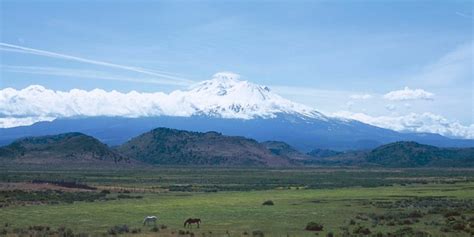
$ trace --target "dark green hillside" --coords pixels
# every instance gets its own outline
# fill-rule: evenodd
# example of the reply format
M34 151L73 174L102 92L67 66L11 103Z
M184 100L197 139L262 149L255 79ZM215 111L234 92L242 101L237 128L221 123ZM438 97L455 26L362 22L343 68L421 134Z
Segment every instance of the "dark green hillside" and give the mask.
M314 158L320 158L331 157L336 156L343 153L343 152L336 151L327 149L315 149L307 153L310 156Z
M219 133L213 132L202 133L198 132L193 132L164 128L158 128L134 138L116 149L125 156L145 162L153 164L174 165L202 165L239 166L277 166L288 165L289 161L282 157L273 154L262 145L255 140L239 137L225 136Z
M367 162L388 167L412 167L435 166L458 167L474 167L474 148L440 148L428 145L425 145L414 142L396 142L381 146L373 150L367 155L366 160Z
M68 161L78 162L97 161L113 161L117 162L125 159L120 155L112 150L106 145L94 138L81 133L65 133L57 135L23 138L15 141L9 145L0 148L0 158L7 159L17 162L48 163L52 163Z
M302 153L298 151L286 143L285 142L277 141L268 141L260 143L262 144L275 155L284 157L290 160L299 161L308 160L312 158L309 155Z

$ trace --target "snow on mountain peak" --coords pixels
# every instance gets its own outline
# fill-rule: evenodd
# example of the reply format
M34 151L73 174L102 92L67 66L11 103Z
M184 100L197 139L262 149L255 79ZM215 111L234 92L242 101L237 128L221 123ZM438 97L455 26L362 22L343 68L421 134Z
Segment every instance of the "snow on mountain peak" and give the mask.
M11 88L0 89L0 115L9 118L30 118L42 117L55 118L93 116L149 117L150 116L184 116L201 115L225 118L247 119L275 117L279 114L292 114L298 116L325 119L327 118L310 107L292 102L270 91L268 87L261 86L247 81L241 80L239 75L231 72L221 72L215 74L211 79L199 83L188 90L183 91L179 90L166 94L161 92L151 93L142 93L134 91L127 93L97 89L89 91L78 89L73 89L69 91L56 91L35 85L19 90Z
M313 109L309 107L289 101L270 91L268 87L255 84L240 79L240 75L230 72L215 73L212 79L201 82L196 85L189 91L183 93L183 97L197 109L197 114L201 114L229 118L251 119L258 117L266 118L273 117L280 113L298 114L303 116L323 118L324 116Z
M193 87L192 86L191 92L198 93L202 95L211 96L217 95L218 96L228 96L234 94L250 97L255 97L255 99L264 100L268 97L264 93L269 91L258 85L251 83L247 81L240 80L240 75L234 73L226 72L222 72L214 74L213 78L199 83Z

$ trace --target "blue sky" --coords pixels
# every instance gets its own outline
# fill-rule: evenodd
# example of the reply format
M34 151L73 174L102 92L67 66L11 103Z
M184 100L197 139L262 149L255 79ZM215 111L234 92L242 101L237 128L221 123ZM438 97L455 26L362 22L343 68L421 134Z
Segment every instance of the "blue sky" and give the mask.
M232 71L255 83L267 85L284 96L329 113L345 110L379 116L399 115L430 112L468 125L473 123L473 1L150 1L5 1L1 3L1 42L14 45L115 64L146 69L168 75L164 77L112 67L19 52L21 50L4 47L0 51L1 61L0 88L12 87L18 89L34 84L57 90L102 88L106 90L131 91L169 91L186 88L183 80L176 83L176 78L194 81L201 81L220 71ZM406 86L413 89L422 89L435 95L433 99L396 102L377 100L390 91L400 90ZM352 99L354 94L370 94L372 99ZM388 103L394 103L396 110L386 108Z

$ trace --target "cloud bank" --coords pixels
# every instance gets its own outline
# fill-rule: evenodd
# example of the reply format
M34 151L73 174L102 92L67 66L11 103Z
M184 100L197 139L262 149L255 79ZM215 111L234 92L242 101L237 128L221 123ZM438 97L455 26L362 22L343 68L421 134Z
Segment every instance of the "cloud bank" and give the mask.
M406 87L402 90L400 90L392 91L384 95L384 98L388 100L397 101L418 100L433 100L434 96L434 94L426 91L422 89L411 89L407 87Z
M364 100L371 99L372 97L372 95L368 94L353 94L352 96L351 94L349 98L351 99Z
M177 90L168 94L160 92L152 93L142 93L135 91L124 93L116 91L107 91L96 89L90 91L75 89L68 91L56 91L45 88L36 84L20 90L10 88L0 89L0 118L4 118L3 127L15 125L12 118L20 118L24 120L18 124L24 124L28 121L34 122L36 118L92 117L97 116L139 117L166 116L176 116L209 115L226 118L251 119L257 117L272 117L279 113L296 113L304 116L315 117L323 117L320 113L307 106L290 101L272 92L267 88L245 81L238 80L238 74L224 73L216 73L212 80L203 81L186 91ZM24 118L31 118L29 121Z
M431 113L411 113L406 115L396 116L371 116L364 113L357 113L346 111L341 111L333 114L333 116L352 119L376 126L402 132L420 132L437 133L446 136L453 137L474 139L474 124L467 126L463 125L456 121L452 121L447 119L442 116Z
M231 118L250 119L256 117L271 117L276 113L297 113L301 115L326 119L327 117L307 106L292 102L279 96L266 87L259 86L248 82L235 79L233 74L221 74L215 75L213 80L203 81L187 91L174 91L168 94L160 92L152 93L144 93L133 91L126 93L96 89L90 91L75 89L68 91L55 91L36 85L19 90L8 88L0 89L0 127L12 127L30 125L39 121L50 121L56 118L73 117L111 116L128 117L177 116L189 116L200 114L219 115L224 118ZM352 119L376 126L399 131L439 133L446 136L468 138L474 139L474 124L467 126L432 113L412 113L405 115L381 116L371 116L367 114L342 111L330 115L332 116L347 119ZM392 110L396 108L387 104L387 110Z

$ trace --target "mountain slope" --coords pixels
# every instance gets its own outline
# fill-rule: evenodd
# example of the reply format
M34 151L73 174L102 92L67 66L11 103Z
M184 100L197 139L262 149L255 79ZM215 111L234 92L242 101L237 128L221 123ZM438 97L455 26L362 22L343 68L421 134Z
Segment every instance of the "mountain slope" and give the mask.
M405 168L428 167L474 167L474 147L466 148L443 148L427 145L425 145L410 141L401 141L380 146L372 150L366 150L350 151L339 153L332 152L333 155L322 157L305 162L306 164L327 165L360 166L375 166L388 167Z
M428 145L424 145L414 142L396 142L378 147L367 154L366 161L372 163L388 167L412 167L435 166L458 167L474 167L474 148L466 148L462 149L450 148L440 148Z
M0 147L0 160L7 161L12 161L22 163L68 163L98 161L105 161L118 162L126 159L124 157L112 150L106 145L94 138L80 133L64 133L64 134L36 137L29 137L17 140L9 145L8 146Z
M282 114L274 118L241 120L243 119L228 119L203 116L179 117L172 117L166 116L137 118L101 117L58 119L51 122L40 122L30 126L0 129L0 144L7 144L23 136L41 136L69 132L80 132L92 136L109 145L119 145L134 137L157 127L162 127L199 132L216 131L229 136L242 136L254 139L258 141L282 141L301 151L307 152L317 148L339 150L348 150L371 149L384 144L404 140L409 140L441 147L474 147L474 140L461 140L451 139L435 134L426 134L400 133L390 130L372 126L355 121L348 122L330 121L315 119L305 119L292 115Z
M182 104L186 103L195 110L190 113L193 115L202 115L220 118L244 119L267 118L271 118L281 113L288 114L293 114L304 117L326 119L325 116L310 107L290 101L274 93L267 87L240 80L240 76L236 74L228 72L214 74L213 79L200 82L188 91L176 91L170 94L174 98ZM169 116L174 114L165 114Z
M169 94L161 93L140 93L136 92L122 93L115 91L108 92L97 89L91 91L75 90L64 92L49 90L39 86L31 86L23 90L18 91L11 88L0 90L0 115L27 117L32 116L57 119L51 122L40 122L29 126L0 129L0 144L6 144L24 136L37 136L71 132L80 132L93 136L110 145L119 145L140 134L157 127L163 127L200 132L215 131L231 136L243 136L260 141L282 141L299 150L306 152L317 148L339 150L372 149L380 145L402 140L409 140L431 145L447 147L459 147L474 146L474 140L451 139L436 134L422 133L402 133L369 125L353 120L328 117L307 106L292 102L274 93L267 87L240 80L238 75L230 73L218 73L210 80L204 81L185 91L174 91Z
M218 133L214 132L199 133L165 128L157 128L132 139L126 143L117 148L118 151L128 157L147 163L165 165L208 165L231 166L276 166L289 165L290 161L282 157L277 156L273 154L262 145L254 140L241 137L236 137L224 136Z
M333 150L325 149L321 149L317 148L307 153L307 155L308 155L314 158L323 158L336 156L342 154L342 152L335 151Z
M303 161L311 159L312 157L298 151L286 143L285 142L275 141L267 141L260 143L263 145L275 155L287 158L296 162L297 161Z

